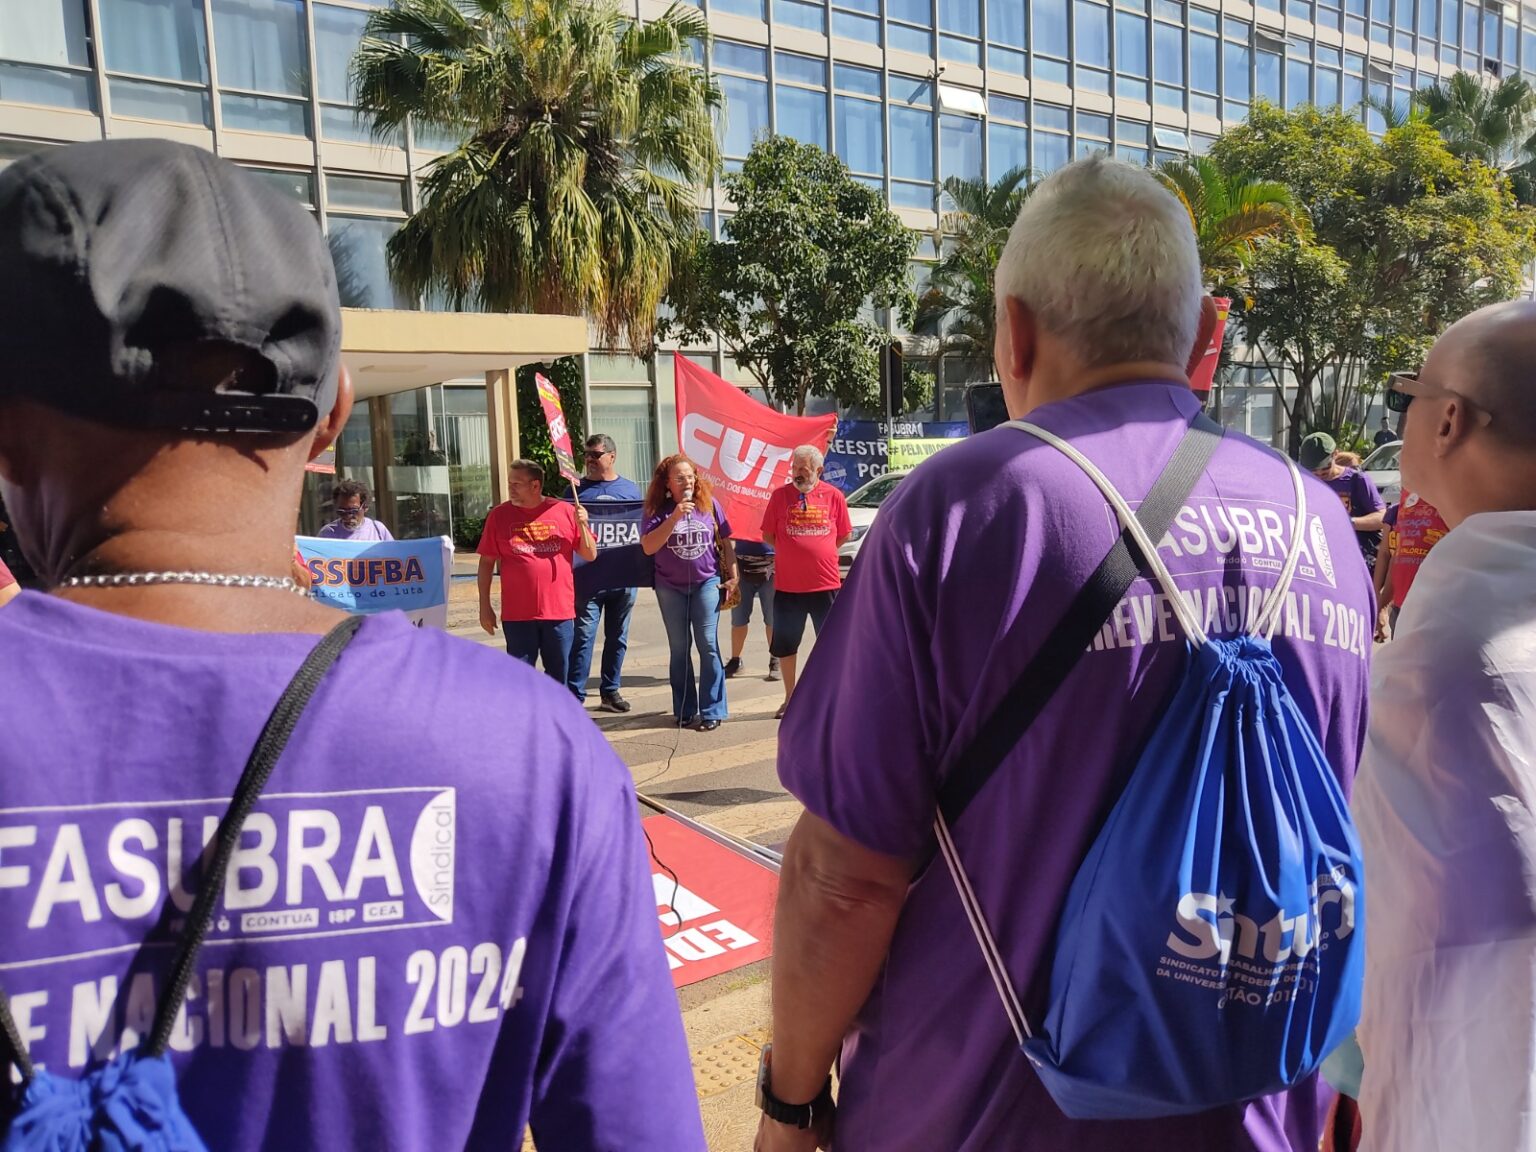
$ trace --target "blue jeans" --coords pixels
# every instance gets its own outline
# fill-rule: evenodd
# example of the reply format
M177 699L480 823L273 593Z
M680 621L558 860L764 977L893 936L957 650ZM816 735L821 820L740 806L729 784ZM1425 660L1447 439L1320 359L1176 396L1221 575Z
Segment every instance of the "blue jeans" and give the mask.
M562 684L567 683L574 630L574 620L537 620L533 621L502 621L507 653L531 666L541 659L545 673Z
M578 603L568 685L578 699L585 700L590 675L595 636L600 615L603 621L604 640L601 667L600 692L605 697L619 692L622 666L627 647L627 634L632 612L637 599L637 588L606 590Z
M680 590L658 583L655 589L670 647L670 677L674 714L681 722L697 716L705 720L723 720L728 716L723 668L718 643L719 579L713 577L689 591ZM699 675L696 683L692 650L696 645L701 658Z

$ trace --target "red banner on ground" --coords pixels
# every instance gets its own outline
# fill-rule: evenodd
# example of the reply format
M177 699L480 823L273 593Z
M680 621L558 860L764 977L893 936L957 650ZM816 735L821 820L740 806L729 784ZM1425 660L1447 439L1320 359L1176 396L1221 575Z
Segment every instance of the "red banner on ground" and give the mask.
M779 879L771 868L756 862L667 815L646 816L643 823L654 847L653 879L658 915L675 986L680 988L771 956L773 913ZM675 879L656 864L657 859L677 875Z
M835 414L811 417L787 416L745 395L740 389L679 354L675 359L676 402L679 446L708 478L731 523L734 539L760 541L763 515L772 491L788 482L791 452L803 443L817 447L824 455L838 422Z
M1211 391L1223 343L1225 328L1230 314L1231 300L1226 298L1213 298L1217 309L1217 323L1205 354L1190 377L1192 391L1203 396Z
M559 471L574 487L579 484L581 477L577 470L570 436L557 387L542 374L535 374L536 387L542 409L548 425L551 442Z

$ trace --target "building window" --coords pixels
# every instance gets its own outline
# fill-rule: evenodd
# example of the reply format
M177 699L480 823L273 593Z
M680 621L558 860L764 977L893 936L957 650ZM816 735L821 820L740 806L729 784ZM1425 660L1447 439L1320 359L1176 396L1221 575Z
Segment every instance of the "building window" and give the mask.
M331 206L388 212L404 212L408 210L406 199L406 187L403 181L331 173L326 176L327 199Z
M84 0L0 0L0 100L95 111L96 104Z
M389 278L385 249L386 243L399 227L399 220L328 214L327 219L329 245L335 267L341 304L346 307L382 309L412 307L410 301L396 292Z
M1112 150L1110 139L1111 120L1108 116L1078 110L1075 116L1076 142L1075 155L1078 159L1098 154L1109 154Z
M1074 0L1074 38L1077 68L1075 76L1077 86L1087 90L1106 94L1110 91L1109 72L1110 12L1108 8L1085 0Z
M980 0L938 0L940 36L940 54L942 58L980 66Z
M891 143L890 164L893 179L891 197L893 203L911 207L932 209L934 205L935 148L931 85L925 80L892 75L889 121Z
M1255 54L1256 68L1256 91L1258 96L1274 104L1279 105L1282 97L1281 84L1281 58L1279 54L1261 49Z
M778 132L825 150L828 146L828 121L826 79L826 62L819 59L780 52L775 54L776 75L775 92Z
M1156 104L1181 109L1185 108L1185 91L1184 28L1166 23L1158 22L1154 24L1154 56L1153 60Z
M1309 48L1292 43L1288 52L1286 66L1285 105L1289 110L1312 101L1311 83L1312 77L1312 67L1308 58Z
M881 98L883 86L880 72L839 63L835 69L835 133L838 156L854 174L883 187L885 168L884 132Z
M806 0L773 0L773 18L777 23L815 32L826 35L826 6L821 3L811 3Z
M834 0L832 15L832 35L879 46L882 42L878 0Z
M1040 173L1048 173L1064 166L1070 161L1069 113L1067 109L1056 106L1036 103L1034 109L1033 167Z
M888 47L928 57L933 56L933 14L931 0L887 0L887 25Z
M994 182L1016 168L1029 169L1029 132L1026 127L992 120L988 125L988 180Z
M307 96L309 69L303 4L297 0L212 0L215 37L221 90L221 109L228 128L297 136L309 135L309 107L300 98Z
M988 67L1021 76L1026 74L1026 58L1027 38L1025 5L1017 0L987 0Z
M1118 10L1115 14L1115 49L1116 97L1148 102L1149 51L1148 46L1148 22L1145 17Z
M1219 50L1216 36L1193 31L1189 35L1190 67L1190 112L1214 116L1220 115L1216 96L1219 90L1218 79L1218 60Z
M1035 74L1037 79L1046 79L1065 84L1068 78L1066 61L1070 52L1068 15L1066 0L1038 0L1030 6Z
M763 49L726 41L715 41L711 50L715 78L726 100L719 119L722 155L729 161L739 161L745 158L755 141L768 133L770 120L768 85L766 79L767 54Z
M941 182L952 178L977 181L983 178L983 123L979 117L945 114L940 117L940 170Z
M765 0L710 0L709 7L712 12L717 11L753 18L760 20L766 20L766 9Z
M174 81L206 90L208 79L205 17L200 0L100 0L103 47L106 67L113 75ZM114 87L113 108L118 111L119 101Z
M307 208L313 209L315 202L315 187L313 173L305 171L253 168L242 166L249 173Z

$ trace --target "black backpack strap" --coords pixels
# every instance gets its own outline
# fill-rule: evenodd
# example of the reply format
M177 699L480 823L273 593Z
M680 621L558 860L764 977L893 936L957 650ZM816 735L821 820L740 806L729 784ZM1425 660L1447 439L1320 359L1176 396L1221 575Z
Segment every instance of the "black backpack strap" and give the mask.
M951 828L1045 708L1139 575L1145 562L1127 529L1121 535L971 742L950 760L952 766L939 793L939 810ZM1198 414L1137 512L1137 518L1152 541L1160 541L1205 470L1224 432L1220 425L1203 413Z
M350 616L331 630L309 653L275 705L248 760L233 797L217 829L213 855L202 878L172 965L170 982L160 997L154 1027L145 1050L151 1057L165 1054L198 956L222 895L229 862L242 836L245 821L278 762L300 718L325 675L357 633L363 617ZM10 1012L8 998L0 991L0 1069L11 1063L20 1071L23 1082L31 1079L34 1071Z

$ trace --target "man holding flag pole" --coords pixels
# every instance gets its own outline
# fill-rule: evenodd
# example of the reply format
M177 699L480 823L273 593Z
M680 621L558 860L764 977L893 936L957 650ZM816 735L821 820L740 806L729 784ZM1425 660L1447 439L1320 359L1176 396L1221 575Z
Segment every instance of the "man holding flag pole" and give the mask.
M567 683L575 626L574 555L593 562L598 553L586 512L573 492L578 476L558 393L542 373L535 377L559 471L573 484L572 505L543 494L543 467L531 460L514 460L509 467L509 500L489 511L477 550L479 557L478 583L481 627L494 636L498 617L491 601L492 576L500 569L501 619L508 654L531 665L541 662L547 675L563 684Z

